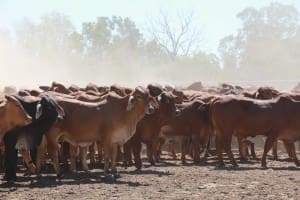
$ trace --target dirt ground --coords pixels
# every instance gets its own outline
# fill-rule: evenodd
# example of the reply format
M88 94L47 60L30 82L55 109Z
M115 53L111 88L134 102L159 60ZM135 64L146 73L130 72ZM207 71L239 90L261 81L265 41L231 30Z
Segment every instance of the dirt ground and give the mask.
M22 172L18 174L18 180L13 187L7 187L3 180L3 174L1 174L0 200L11 199L9 200L18 199L94 199L300 199L300 168L295 167L294 162L288 162L286 153L280 153L280 161L275 161L270 158L267 160L268 164L268 168L263 170L260 166L260 159L252 160L246 163L239 163L240 168L232 168L229 163L225 168L215 167L216 161L216 157L210 157L206 164L194 165L190 159L187 164L183 166L179 160L171 160L167 154L163 156L164 160L156 166L150 166L145 162L145 168L138 172L132 167L126 168L119 166L121 177L114 181L109 181L104 178L103 169L93 169L90 173L80 172L73 174L66 174L64 178L60 181L56 180L54 173L51 171L37 178L36 176L24 177ZM257 154L260 158L261 151Z

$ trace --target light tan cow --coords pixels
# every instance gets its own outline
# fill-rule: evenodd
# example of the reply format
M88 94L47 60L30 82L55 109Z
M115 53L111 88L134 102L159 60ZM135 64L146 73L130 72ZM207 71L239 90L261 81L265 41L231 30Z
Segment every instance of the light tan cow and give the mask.
M122 145L131 138L135 131L137 122L146 114L154 111L152 106L154 101L150 96L147 90L141 87L137 87L130 95L123 97L115 95L110 95L103 101L99 103L88 103L76 100L57 97L56 99L65 112L65 118L50 130L46 135L49 153L58 176L60 176L60 171L58 161L58 151L57 141L61 135L65 137L63 138L74 146L87 146L96 141L103 141L105 156L105 165L104 170L105 174L108 174L110 159L112 163L111 168L112 174L117 174L116 163L117 145ZM86 151L84 156L86 160Z

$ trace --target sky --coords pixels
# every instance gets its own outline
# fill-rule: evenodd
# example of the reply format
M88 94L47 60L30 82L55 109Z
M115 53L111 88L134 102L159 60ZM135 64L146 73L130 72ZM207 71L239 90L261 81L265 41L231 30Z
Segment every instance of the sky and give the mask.
M283 4L292 4L300 10L300 0L278 0L276 1L266 0L180 0L95 0L7 0L0 0L0 28L5 27L13 30L14 26L26 18L34 22L38 22L41 16L54 11L66 14L79 31L83 22L91 21L95 21L98 16L113 16L130 17L142 31L145 27L145 22L151 18L158 16L160 11L167 12L170 16L174 15L178 12L193 12L195 15L195 24L199 25L203 39L203 43L202 50L208 52L217 53L218 41L227 35L235 33L241 25L240 21L236 18L236 14L248 7L260 8L268 5L273 2L279 2Z

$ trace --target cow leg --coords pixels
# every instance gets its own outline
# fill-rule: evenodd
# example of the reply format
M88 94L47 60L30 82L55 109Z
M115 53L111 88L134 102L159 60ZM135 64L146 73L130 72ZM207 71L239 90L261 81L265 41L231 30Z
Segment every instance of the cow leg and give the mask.
M104 174L105 176L108 175L109 171L110 160L112 152L112 146L107 144L104 147Z
M4 153L5 149L4 145L0 145L0 173L1 173L3 169L4 171Z
M153 151L155 152L154 154L155 158L155 162L159 162L160 158L160 156L162 153L162 147L165 142L165 139L161 137L161 138L158 139L155 143L155 145L153 145Z
M292 160L293 159L291 150L288 145L290 145L285 141L283 141L283 143L284 145L289 158L290 159Z
M273 148L272 148L274 160L278 160L278 156L277 147L278 141L276 140L273 145Z
M90 164L91 168L94 168L95 166L95 144L94 143L87 148L89 148L89 152Z
M46 139L44 136L41 143L38 147L37 150L37 158L36 163L37 173L40 173L41 169L45 164L46 149L47 147Z
M97 146L98 156L99 163L101 163L103 159L103 144L100 142L96 142Z
M255 151L254 144L252 141L250 145L251 149L251 155L253 159L256 159L256 155Z
M33 163L34 164L36 164L37 156L37 149L35 146L34 148L30 150L30 154L31 160Z
M111 161L111 172L113 175L117 175L117 169L116 165L118 153L118 148L119 148L118 144L113 144L112 146Z
M73 173L74 172L76 171L76 158L77 150L77 146L74 146L70 144L69 147L70 162L70 166L69 171Z
M48 139L47 145L48 143L48 147L49 155L53 163L54 168L56 172L58 178L61 178L62 173L61 173L59 164L58 155L58 146L56 142L57 141L49 141Z
M123 153L121 149L121 147L124 147L119 145L118 145L117 149L117 153L116 162L119 162L124 161L124 157Z
M82 167L85 172L88 172L89 170L87 163L87 151L88 147L80 147L80 155L81 159Z
M35 166L33 161L32 160L31 155L28 150L20 150L20 154L21 154L31 174L35 174L36 172L36 166Z
M285 142L285 145L287 149L293 160L296 165L296 166L300 166L300 164L296 154L296 151L294 142Z
M223 150L223 141L220 135L217 134L215 139L216 147L216 152L219 162L219 166L225 166L223 159L223 154L222 156Z
M156 159L153 159L153 151L155 155L156 154L155 149L153 146L153 144L154 143L150 142L146 144L147 150L147 157L150 164L151 165L155 165L155 163Z
M173 141L170 141L168 145L170 154L169 154L175 161L177 158L175 150L175 140L171 140Z
M70 146L71 146L68 142L64 141L61 143L61 147L59 152L60 154L60 162L61 162L66 166L68 166L68 159L70 156L69 154L70 150Z
M231 163L234 167L238 167L238 164L237 164L231 149L231 144L232 138L231 134L230 137L228 134L228 136L224 141L224 145L223 147L229 158L231 162Z
M192 138L193 155L193 159L195 163L199 163L200 161L200 149L199 138L195 137L197 138Z
M186 147L187 149L186 144L186 142L184 137L183 136L180 140L181 156L181 160L182 164L186 164ZM173 144L173 149L175 155L174 144L175 140L174 140L169 144Z
M141 151L142 145L140 141L136 141L134 144L133 149L134 158L135 166L137 169L138 170L140 170L142 166L141 155Z
M132 161L132 144L131 139L123 145L124 153L124 165L125 167L130 166L133 164Z
M245 143L241 137L237 136L238 143L238 147L240 155L240 159L242 160L246 160L245 153L246 150L244 149L247 148Z
M10 181L14 181L16 180L17 162L17 151L14 146L12 146L6 143L5 146L4 164L5 172L5 180Z
M274 144L274 142L275 142L277 138L275 136L271 135L272 136L268 136L265 142L263 155L262 158L262 164L261 162L262 167L266 167L266 158L267 154Z
M248 159L248 143L246 141L242 141L241 144L239 141L239 147L240 157L241 161L244 161Z

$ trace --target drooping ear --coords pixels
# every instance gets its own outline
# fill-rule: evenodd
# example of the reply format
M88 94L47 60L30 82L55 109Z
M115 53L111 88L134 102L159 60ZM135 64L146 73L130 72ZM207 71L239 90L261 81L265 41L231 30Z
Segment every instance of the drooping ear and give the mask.
M14 97L10 95L5 95L5 98L8 100L6 101L17 102L19 101Z
M6 101L1 101L0 104L0 111L4 109L6 104Z
M42 114L42 107L41 103L38 103L36 107L36 110L35 119L39 119Z
M162 98L162 96L160 94L157 98L157 101L161 102Z
M254 96L255 99L259 98L259 94L261 94L257 91L256 91L253 96Z
M129 111L133 109L135 104L135 101L134 96L131 95L129 98L128 103L126 109L126 111Z
M56 107L59 117L63 118L65 115L64 109L60 106L57 104L57 107Z
M149 100L149 104L151 107L152 105L154 109L158 109L160 105L157 100L153 97L150 97Z

